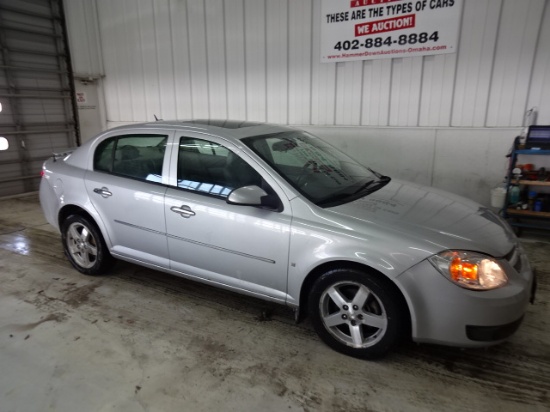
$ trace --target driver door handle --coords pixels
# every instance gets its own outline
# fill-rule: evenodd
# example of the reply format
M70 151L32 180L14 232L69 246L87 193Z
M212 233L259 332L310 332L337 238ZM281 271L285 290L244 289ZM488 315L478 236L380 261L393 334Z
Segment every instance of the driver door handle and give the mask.
M194 216L195 216L195 212L192 211L190 207L186 205L182 205L181 207L173 206L169 209L172 211L181 215L182 217L187 218Z
M104 187L100 188L95 188L94 187L93 192L99 194L104 198L106 198L112 196L112 192L109 191L108 188Z

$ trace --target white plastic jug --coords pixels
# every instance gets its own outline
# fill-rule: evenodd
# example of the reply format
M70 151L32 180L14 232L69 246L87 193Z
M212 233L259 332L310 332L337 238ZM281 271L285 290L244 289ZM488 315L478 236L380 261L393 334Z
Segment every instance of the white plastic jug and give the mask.
M504 206L506 195L506 189L502 187L497 187L492 189L491 190L491 206L500 209L502 209Z

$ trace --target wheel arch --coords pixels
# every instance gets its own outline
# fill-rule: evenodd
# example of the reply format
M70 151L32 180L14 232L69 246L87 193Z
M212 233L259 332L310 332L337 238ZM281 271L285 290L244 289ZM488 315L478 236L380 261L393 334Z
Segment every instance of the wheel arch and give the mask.
M97 225L93 216L83 208L79 206L75 205L64 205L60 210L58 214L58 223L59 227L61 227L66 218L72 215L77 214L87 218L92 222Z
M86 210L76 205L67 205L59 211L58 216L64 252L68 259L75 269L84 274L94 276L103 274L110 270L115 261L110 252L109 248L106 243L105 238L94 217ZM75 229L78 233L73 232L70 228L74 225L80 225Z
M65 219L72 215L79 215L89 220L101 234L109 249L110 238L106 235L106 231L102 227L100 222L89 212L84 208L78 205L73 204L69 204L64 206L59 210L57 220L58 218L58 226L61 230L63 223Z
M369 273L385 284L386 287L392 288L396 295L400 297L400 304L405 312L409 331L405 332L411 337L412 331L411 329L413 320L408 300L398 285L383 273L367 265L351 261L342 260L338 260L324 263L314 268L305 278L300 291L300 297L298 311L296 319L299 322L308 316L308 309L309 293L315 281L325 273L334 269L354 269L360 271Z

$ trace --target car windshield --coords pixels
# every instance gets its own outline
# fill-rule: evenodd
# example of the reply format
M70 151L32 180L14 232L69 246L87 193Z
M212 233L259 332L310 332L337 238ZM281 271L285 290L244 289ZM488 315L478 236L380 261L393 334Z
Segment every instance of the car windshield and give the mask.
M308 199L318 205L324 207L336 206L362 197L380 188L389 182L390 178L379 174L362 165L318 138L303 131L290 131L273 134L250 137L242 140L246 145L262 158L288 182Z

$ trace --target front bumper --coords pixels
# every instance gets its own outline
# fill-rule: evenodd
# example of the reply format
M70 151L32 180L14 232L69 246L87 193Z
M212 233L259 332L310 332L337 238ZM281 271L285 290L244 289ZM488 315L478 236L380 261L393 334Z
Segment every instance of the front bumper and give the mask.
M425 342L464 347L479 347L500 343L514 333L521 324L528 303L532 296L535 279L525 254L520 253L521 264L515 268L505 262L509 283L504 287L487 291L474 291L463 288L453 283L438 272L428 261L424 261L395 278L405 295L412 316L412 335L414 341Z
M500 341L507 338L516 332L523 320L523 316L515 321L505 325L493 326L480 326L466 325L466 335L471 341L488 342Z

